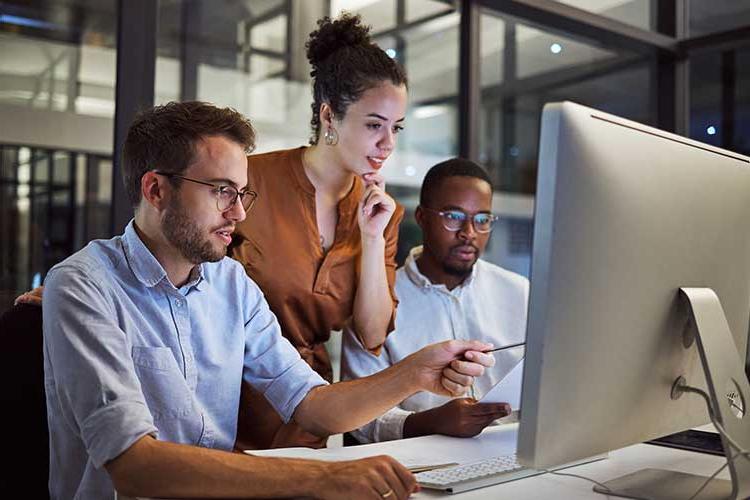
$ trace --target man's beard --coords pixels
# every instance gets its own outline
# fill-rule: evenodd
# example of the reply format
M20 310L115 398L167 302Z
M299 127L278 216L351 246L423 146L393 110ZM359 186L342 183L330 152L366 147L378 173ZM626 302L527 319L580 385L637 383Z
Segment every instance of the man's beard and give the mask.
M221 260L226 254L226 248L217 249L200 228L195 225L180 202L175 199L169 203L162 220L162 231L169 242L189 261L195 264L199 264L203 262L215 262Z
M447 259L442 262L443 269L447 274L461 278L465 278L470 275L477 260L476 257L473 261L460 264L456 265L447 261ZM479 253L479 251L477 248L472 245L476 252L477 257ZM451 248L451 252L452 251L459 246Z
M475 264L477 260L465 266L455 266L447 263L443 263L443 270L448 274L462 278L466 278L470 275Z

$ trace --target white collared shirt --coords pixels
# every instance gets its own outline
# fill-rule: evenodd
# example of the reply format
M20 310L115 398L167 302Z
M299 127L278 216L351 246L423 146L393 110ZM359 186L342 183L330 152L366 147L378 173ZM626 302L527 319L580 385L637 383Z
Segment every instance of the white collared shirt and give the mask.
M403 267L397 271L395 289L399 302L394 331L389 334L380 355L376 356L364 349L351 330L345 330L343 336L342 379L355 379L376 373L402 360L414 352L430 344L452 339L479 340L493 344L497 347L523 341L525 336L529 285L526 278L480 259L476 263L471 273L462 284L452 290L441 284L434 284L419 271L416 262L422 251L420 246L412 249ZM361 442L376 442L402 438L404 421L408 415L442 405L452 398L420 391L375 420L352 433ZM523 348L496 353L496 365L477 378L468 396L479 399L511 370L523 355Z

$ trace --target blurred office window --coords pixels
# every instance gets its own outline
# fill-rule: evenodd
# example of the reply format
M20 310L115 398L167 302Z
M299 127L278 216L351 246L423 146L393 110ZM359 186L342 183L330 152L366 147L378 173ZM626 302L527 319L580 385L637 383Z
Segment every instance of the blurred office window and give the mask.
M447 2L439 0L408 0L405 2L405 20L408 22L418 21L430 17L437 17L443 14L449 13L454 10L454 6Z
M373 32L380 32L395 28L399 22L398 17L398 4L403 0L332 0L330 3L330 9L331 15L337 15L343 11L347 11L353 13L361 15L366 24L370 25ZM406 5L410 2L407 0Z
M701 53L691 58L691 80L690 137L703 142L728 149L746 155L750 155L750 42L744 46L723 51Z
M726 61L720 53L709 53L697 55L691 58L690 67L691 78L690 127L690 137L700 141L720 147L724 141L725 130L722 118L722 100L723 96L722 75L722 67Z
M738 50L736 56L735 67L737 72L734 86L735 90L734 101L734 128L733 149L746 155L750 156L750 47L743 50Z
M647 60L640 56L593 46L585 42L526 26L510 18L483 10L481 17L481 98L480 159L490 170L497 190L504 192L534 194L540 116L544 103L565 100L570 100L645 123L655 123L655 112L651 92L651 71Z
M606 18L628 24L646 30L655 30L655 17L654 10L657 6L658 0L556 0L556 1L597 15Z
M112 152L116 62L116 1L53 0L49 1L4 1L0 3L0 112L3 118L0 128L0 305L0 311L9 307L17 294L41 283L49 268L83 246L92 238L109 236L112 167L110 159Z
M694 37L750 26L750 3L745 0L687 0L689 8L689 36Z
M309 86L309 69L306 62L304 44L307 34L314 29L316 19L328 13L322 0L271 0L259 1L169 0L160 3L156 77L156 102L161 103L172 100L201 100L235 108L250 118L258 133L258 152L295 146L306 143L309 137L309 116L311 93Z
M109 236L112 171L111 159L95 154L13 145L0 145L0 239L3 243L0 252L0 308L4 310L11 305L14 297L18 294L40 284L49 269L55 264L82 247L90 240Z
M114 113L115 51L115 0L93 2L58 1L42 2L7 1L1 3L0 27L0 105L12 105L52 111L61 111L85 115L112 117Z
M479 161L489 170L496 192L495 209L500 217L495 227L487 254L489 259L525 275L529 273L534 194L536 181L541 112L546 103L567 100L573 101L645 123L655 123L655 105L651 90L652 70L648 60L643 57L606 47L523 24L516 19L483 9L480 16L480 96Z

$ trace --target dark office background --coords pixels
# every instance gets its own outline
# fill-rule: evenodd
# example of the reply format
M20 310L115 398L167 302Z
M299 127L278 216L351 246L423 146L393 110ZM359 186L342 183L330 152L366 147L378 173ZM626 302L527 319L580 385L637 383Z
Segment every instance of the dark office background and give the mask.
M309 117L309 71L302 47L317 18L343 8L361 13L383 48L405 65L410 77L409 123L389 171L389 190L411 211L425 169L439 159L458 154L476 159L489 168L501 206L502 220L487 257L522 273L528 271L540 112L546 102L569 99L735 151L750 155L750 0L476 0L468 1L406 0L335 1L315 0L21 0L0 2L0 311L7 309L16 295L41 282L50 267L91 240L120 233L131 214L120 185L117 155L127 125L138 108L172 100L202 99L233 107L248 115L258 127L260 151L306 143ZM420 236L408 215L401 234L400 259Z

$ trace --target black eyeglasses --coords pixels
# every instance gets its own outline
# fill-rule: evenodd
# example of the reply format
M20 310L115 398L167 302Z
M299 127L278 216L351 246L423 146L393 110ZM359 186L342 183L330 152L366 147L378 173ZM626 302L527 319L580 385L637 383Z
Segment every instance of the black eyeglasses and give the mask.
M465 225L467 220L471 219L474 229L479 233L487 233L491 231L493 223L499 218L495 215L484 212L469 214L460 210L448 210L444 211L436 210L422 206L422 209L438 214L441 217L444 228L449 231L454 232L461 230Z
M221 212L227 211L235 205L238 199L241 199L241 203L245 212L249 211L252 207L257 198L257 193L247 189L240 191L232 186L215 184L186 177L180 174L165 172L154 170L154 173L170 178L178 178L195 183L213 187L216 197L217 209Z

